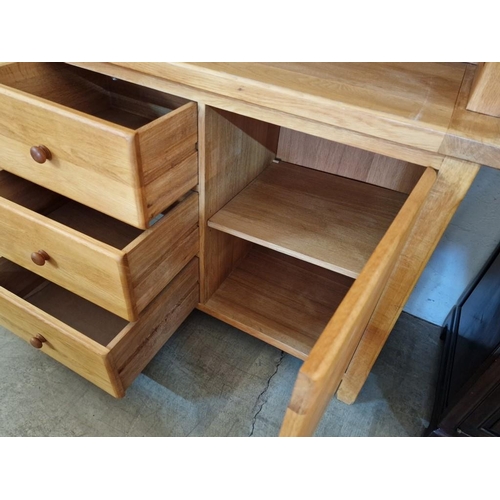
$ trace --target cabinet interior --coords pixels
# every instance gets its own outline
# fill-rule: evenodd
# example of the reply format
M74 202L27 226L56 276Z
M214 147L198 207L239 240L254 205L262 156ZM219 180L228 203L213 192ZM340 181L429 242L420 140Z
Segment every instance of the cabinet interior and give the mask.
M212 108L206 106L203 122L206 136L202 174L206 204L202 218L206 226L202 236L202 252L201 309L297 357L305 359L323 330L396 216L424 171L423 167Z
M135 130L176 109L189 102L184 99L87 70L61 63L19 63L0 67L0 84L105 120Z

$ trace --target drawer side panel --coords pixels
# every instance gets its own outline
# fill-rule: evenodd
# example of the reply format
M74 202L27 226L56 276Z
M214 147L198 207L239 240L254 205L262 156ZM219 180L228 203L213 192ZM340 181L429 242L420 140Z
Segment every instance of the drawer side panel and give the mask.
M199 251L198 212L198 193L192 193L191 195L170 211L159 221L125 249L129 265L132 286L138 312L142 311Z
M111 355L118 370L124 387L128 387L180 325L195 308L199 300L199 269L198 259L194 258L176 277L150 305L142 314L140 320L130 325L108 347L111 351Z

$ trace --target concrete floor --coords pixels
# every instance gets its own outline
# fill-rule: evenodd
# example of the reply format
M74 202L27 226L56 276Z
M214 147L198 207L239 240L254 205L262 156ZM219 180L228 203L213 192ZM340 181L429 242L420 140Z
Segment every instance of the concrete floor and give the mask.
M301 361L198 311L194 311L130 387L124 399L116 400L69 370L37 351L14 335L0 327L0 436L277 436ZM431 413L440 352L439 328L424 321L403 313L355 404L349 406L333 399L317 430L316 436L420 436L428 423Z

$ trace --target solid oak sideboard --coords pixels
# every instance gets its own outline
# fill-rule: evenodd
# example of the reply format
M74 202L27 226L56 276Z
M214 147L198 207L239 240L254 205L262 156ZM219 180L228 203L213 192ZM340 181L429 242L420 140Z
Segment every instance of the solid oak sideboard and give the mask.
M0 233L0 323L118 398L195 307L304 360L280 433L284 436L312 435L332 395L349 404L356 398L403 307L454 212L468 190L481 164L500 168L500 118L467 110L470 95L475 91L482 67L458 63L21 63L0 65Z

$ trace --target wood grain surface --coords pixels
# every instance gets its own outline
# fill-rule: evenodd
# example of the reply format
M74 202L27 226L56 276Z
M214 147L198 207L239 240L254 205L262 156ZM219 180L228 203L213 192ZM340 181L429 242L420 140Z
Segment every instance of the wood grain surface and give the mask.
M349 291L316 343L308 358L301 367L283 423L280 436L308 436L312 435L326 407L337 388L374 310L420 210L436 178L436 171L427 169L409 198L367 263L362 272Z
M440 170L436 182L423 205L421 211L385 289L344 376L336 396L342 401L350 404L355 401L406 302L452 217L473 181L480 166L452 159L447 159Z
M247 256L229 276L206 304L200 304L199 309L283 350L301 359L306 359L319 336L349 289L353 280L347 277L255 245Z
M282 162L270 164L262 174L244 190L210 218L208 225L213 228L354 278L358 275L405 201L406 196L400 193L361 182Z

